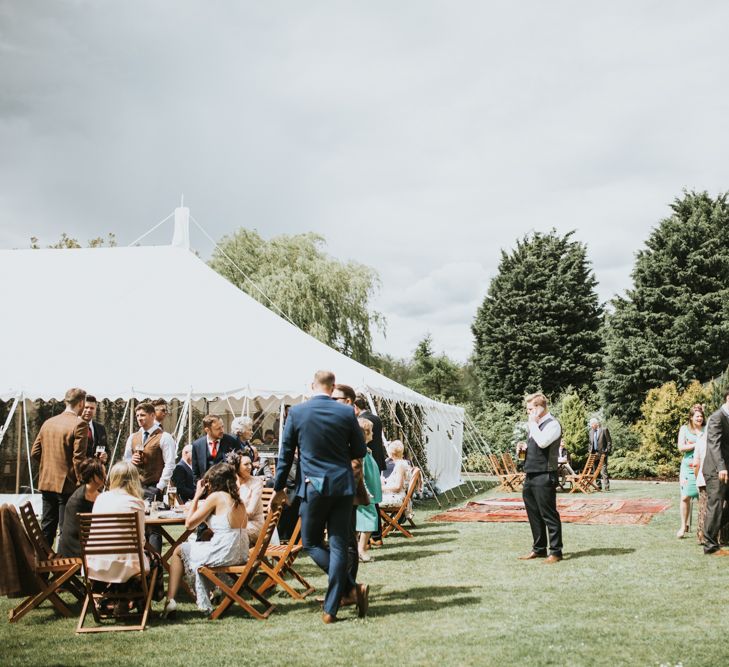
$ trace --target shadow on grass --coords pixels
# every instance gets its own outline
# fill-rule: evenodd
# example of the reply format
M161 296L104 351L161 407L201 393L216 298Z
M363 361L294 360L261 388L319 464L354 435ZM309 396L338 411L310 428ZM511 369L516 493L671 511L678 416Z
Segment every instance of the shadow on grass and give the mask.
M595 548L571 553L567 553L563 556L565 560L571 560L582 557L603 556L612 556L627 555L635 552L637 550L633 548L617 548Z
M430 546L456 541L457 537L438 537L434 536L430 539L430 534L420 538L410 539L404 538L396 543L395 542L389 543L398 547L412 545L413 548L424 546ZM386 541L385 548L388 545Z
M375 593L371 597L369 616L376 617L401 612L413 613L434 611L448 607L469 605L482 603L482 598L472 595L461 595L475 591L472 587L456 586L439 586L411 588L406 591L394 591L381 595Z
M376 559L378 561L395 561L406 560L410 561L418 559L427 558L433 556L451 553L451 550L442 550L438 551L434 550L416 550L414 549L395 553L387 553L377 554Z

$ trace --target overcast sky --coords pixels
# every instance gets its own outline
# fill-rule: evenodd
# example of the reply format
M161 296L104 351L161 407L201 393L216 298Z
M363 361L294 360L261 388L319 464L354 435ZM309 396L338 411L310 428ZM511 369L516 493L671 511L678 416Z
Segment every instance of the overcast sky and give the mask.
M48 245L66 232L82 241L114 231L121 245L130 243L173 210L183 193L193 215L215 239L243 225L266 235L314 231L323 234L334 257L360 260L378 270L382 285L374 304L388 319L387 339L377 339L376 349L405 357L426 332L432 332L435 348L464 361L473 349L470 325L504 250L529 231L577 230L577 238L587 243L603 300L627 288L634 255L683 188L721 192L729 189L729 4L725 2L489 2L485 1L249 2L0 0L0 247L27 247L32 234ZM193 229L193 244L207 259L212 245ZM164 244L172 238L171 224L146 240Z

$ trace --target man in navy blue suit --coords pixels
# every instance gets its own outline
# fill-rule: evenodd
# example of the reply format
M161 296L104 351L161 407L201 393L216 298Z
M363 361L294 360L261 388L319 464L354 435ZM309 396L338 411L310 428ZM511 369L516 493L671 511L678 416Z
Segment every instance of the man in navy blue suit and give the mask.
M205 475L208 469L217 463L225 461L226 455L232 451L236 451L241 448L240 442L234 437L225 433L222 420L217 415L207 415L203 420L205 435L192 442L192 468L194 484Z
M355 583L348 571L348 545L355 484L352 469L352 459L365 457L366 447L362 432L351 406L338 403L330 398L336 381L331 371L317 371L312 385L313 395L307 402L291 407L284 430L274 484L276 494L272 502L281 503L286 501L286 480L297 448L299 452L299 476L296 495L301 497L302 539L304 548L321 569L328 573L329 583L323 606L322 620L326 623L334 623L340 604L356 603L360 618L367 613L369 586ZM328 532L328 546L324 545L324 529Z

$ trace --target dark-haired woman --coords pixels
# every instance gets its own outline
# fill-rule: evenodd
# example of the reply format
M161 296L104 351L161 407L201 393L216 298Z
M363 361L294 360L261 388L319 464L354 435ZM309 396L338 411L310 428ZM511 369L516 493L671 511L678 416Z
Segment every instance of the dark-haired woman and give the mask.
M678 538L682 538L688 530L691 507L691 499L699 497L694 466L694 452L699 440L703 435L705 427L705 421L703 408L700 404L696 404L690 409L688 422L681 426L678 437L678 449L683 455L680 468L680 475L679 479L681 499L680 506L680 513L681 525L676 535Z
M192 530L204 521L213 532L213 538L207 542L186 542L176 548L170 561L168 591L163 616L169 616L176 611L175 596L183 574L193 579L198 608L208 614L213 610L209 595L212 590L211 583L197 572L202 565L214 567L245 564L248 555L247 516L245 505L240 501L235 468L227 463L219 463L210 468L203 479L199 480L185 524L187 529ZM200 502L204 493L208 493L204 503Z
M105 467L99 458L86 458L79 466L79 479L80 485L70 497L66 505L58 552L61 557L81 557L79 514L92 512L94 502L103 490L105 475Z

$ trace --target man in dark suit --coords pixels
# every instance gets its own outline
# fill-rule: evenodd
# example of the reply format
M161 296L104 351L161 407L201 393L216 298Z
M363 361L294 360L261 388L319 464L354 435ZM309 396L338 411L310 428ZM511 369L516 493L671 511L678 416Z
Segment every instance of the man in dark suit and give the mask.
M31 457L39 463L38 488L42 495L43 504L41 524L42 531L49 546L53 546L58 526L63 524L66 502L77 487L79 465L86 458L88 426L80 417L84 404L86 393L84 389L74 388L67 391L64 398L66 407L64 412L49 419L44 422L32 446Z
M729 550L720 548L718 538L720 529L729 519L729 504L724 504L729 498L729 475L728 471L729 457L729 389L724 393L724 404L708 418L706 449L702 469L706 484L707 504L704 527L704 554L725 556L729 554Z
M88 425L88 429L87 458L92 458L98 456L102 463L106 464L108 457L108 446L106 429L102 424L94 420L97 410L97 400L94 395L87 394L82 412L81 417ZM103 452L99 451L97 455L97 448L103 448Z
M301 497L302 539L304 548L321 569L328 573L329 583L323 606L322 620L326 623L334 623L340 605L355 601L361 618L367 613L369 586L352 581L348 572L348 546L355 484L351 461L367 454L363 436L352 407L332 400L331 396L335 382L334 374L329 371L317 371L312 385L313 395L307 402L293 406L290 410L283 435L274 484L276 494L272 502L281 503L286 500L286 480L297 449L299 453L299 476L296 495ZM324 546L324 531L326 527L329 539L328 546Z
M192 469L192 445L185 445L182 451L180 460L173 471L171 480L177 490L177 496L182 503L185 503L192 499L195 493L195 486Z
M207 415L203 420L205 435L192 442L192 468L194 484L205 475L208 469L217 463L225 461L226 455L241 448L239 440L231 435L225 434L222 419L215 415Z
M609 491L608 459L612 449L612 441L608 427L602 427L600 421L596 418L590 419L589 442L588 453L596 453L595 466L598 465L600 457L604 454L604 464L601 471L601 479L597 480L598 486L604 490Z

